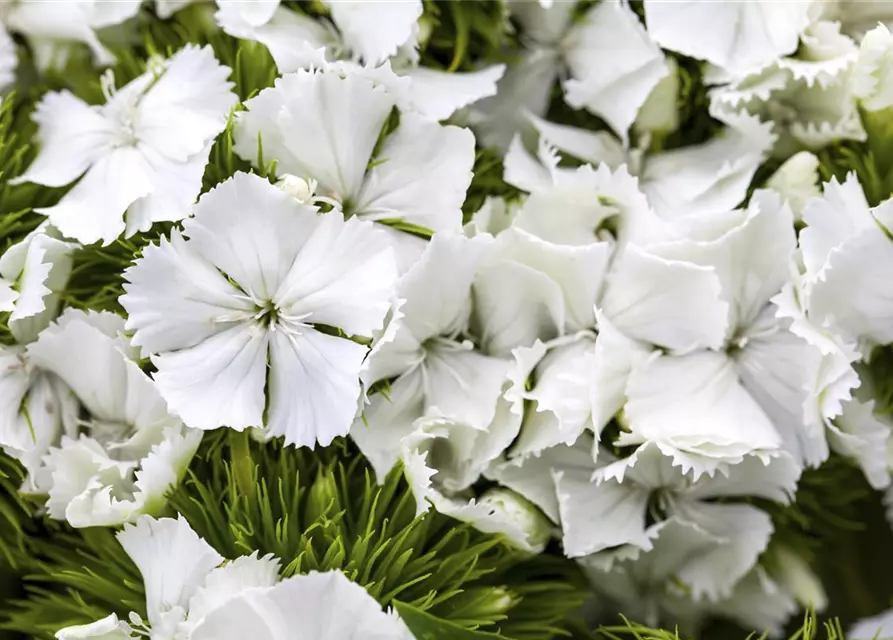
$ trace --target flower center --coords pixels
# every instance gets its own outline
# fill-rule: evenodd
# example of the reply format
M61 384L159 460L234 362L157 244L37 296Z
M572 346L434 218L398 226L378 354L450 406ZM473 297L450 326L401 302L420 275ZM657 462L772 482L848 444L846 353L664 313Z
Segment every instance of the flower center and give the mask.
M258 304L257 309L253 317L254 321L260 326L271 332L280 331L290 336L300 336L304 329L310 327L310 324L304 321L312 315L309 313L294 315L288 313L281 309L272 301L267 301L262 304Z

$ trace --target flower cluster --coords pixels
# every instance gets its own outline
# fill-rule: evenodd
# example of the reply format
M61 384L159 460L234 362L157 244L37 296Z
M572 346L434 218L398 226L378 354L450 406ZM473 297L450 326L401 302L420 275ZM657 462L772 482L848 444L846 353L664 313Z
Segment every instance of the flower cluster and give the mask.
M279 559L256 553L227 562L183 520L167 518L167 495L180 484L206 432L222 428L295 447L325 447L345 437L368 459L379 481L402 468L420 515L431 509L504 539L525 555L554 549L580 566L596 592L618 611L653 625L669 621L693 629L714 615L775 634L801 608L823 608L828 598L805 553L777 534L777 515L795 500L801 475L835 457L848 459L893 506L893 425L883 413L871 359L893 341L893 34L877 20L893 20L893 10L851 1L745 2L509 1L499 5L507 36L497 54L460 70L422 64L434 25L421 0L391 2L240 0L72 1L55 6L22 0L0 9L0 85L14 85L22 38L39 73L53 73L85 45L97 66L114 63L108 32L190 13L217 37L262 48L279 70L275 80L246 93L210 43L191 43L150 59L120 88L111 69L95 73L102 100L91 101L65 88L44 93L30 114L39 150L30 165L4 182L55 189L59 196L33 209L35 224L0 255L0 302L10 337L0 351L0 446L26 470L22 491L43 505L46 515L76 528L123 525L117 539L142 574L148 613L58 629L59 639L412 638L415 631L340 572L285 576ZM79 256L132 242L111 311L71 302ZM233 169L208 185L214 150L225 142ZM841 172L827 169L842 147L870 158ZM502 177L481 181L489 155L502 167ZM470 189L482 196L480 209L468 211Z

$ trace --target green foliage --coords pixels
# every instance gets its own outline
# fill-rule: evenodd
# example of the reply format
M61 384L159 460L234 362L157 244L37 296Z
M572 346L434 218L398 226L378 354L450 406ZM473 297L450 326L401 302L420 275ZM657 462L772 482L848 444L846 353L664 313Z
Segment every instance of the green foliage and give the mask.
M677 630L659 629L637 624L624 619L624 624L613 626L601 626L593 637L602 640L692 640L689 636L683 635ZM805 615L802 624L790 636L788 640L845 640L845 636L838 620L833 619L820 624L813 612ZM767 640L769 636L765 633L751 633L745 636L741 636L742 640ZM720 640L734 640L725 636Z
M261 445L233 433L226 444L216 432L207 437L186 483L173 495L171 503L220 554L232 558L259 550L261 554L271 553L283 560L285 576L316 570L340 569L363 586L386 607L398 601L466 628L497 629L516 639L553 637L562 619L580 605L585 595L582 579L568 562L556 565L547 558L530 558L499 540L431 511L416 518L416 503L399 470L393 471L379 486L368 463L342 442L315 451L282 446L277 441ZM537 607L522 606L528 597Z
M473 70L479 66L499 59L501 46L506 43L509 36L507 11L505 3L482 0L469 0L462 2L447 0L425 0L422 23L430 28L430 36L421 39L421 64L428 67L446 69L450 71Z
M463 206L463 223L467 223L472 217L474 213L480 209L487 197L502 197L510 200L518 198L521 192L504 180L503 175L504 168L501 156L496 151L489 149L478 149L476 153L473 178L467 193Z
M435 617L409 605L396 601L395 608L400 616L410 629L417 640L483 640L495 638L506 638L505 636L470 630L450 622Z
M171 510L181 513L199 534L228 559L258 551L282 559L284 576L318 570L338 569L363 586L385 606L404 606L464 630L481 630L519 640L564 636L563 621L571 619L586 597L584 582L571 562L546 556L532 558L510 547L497 536L486 535L432 511L417 517L415 501L398 469L378 485L368 464L343 442L316 451L283 446L277 441L259 445L245 435L222 429L207 435L191 468L188 481L171 495ZM2 628L46 639L61 627L90 622L114 612L123 617L133 610L146 617L141 576L107 528L76 530L46 522L42 534L29 540L28 598L15 601Z

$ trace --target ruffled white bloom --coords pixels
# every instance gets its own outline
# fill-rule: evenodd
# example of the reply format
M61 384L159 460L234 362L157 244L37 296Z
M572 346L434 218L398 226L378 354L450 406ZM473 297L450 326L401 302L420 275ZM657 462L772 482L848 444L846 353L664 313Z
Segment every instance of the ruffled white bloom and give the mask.
M67 48L74 43L82 43L89 47L98 65L108 65L116 61L114 57L98 39L97 29L118 25L137 15L142 0L117 0L112 3L92 0L75 0L49 4L40 0L19 0L0 12L8 29L13 32L22 34L29 40L39 69L63 64L68 54Z
M787 203L791 209L797 221L801 220L804 207L808 201L821 196L818 158L813 154L807 151L801 151L790 158L767 180L766 187L776 191Z
M705 612L735 621L746 628L765 630L772 637L781 637L784 626L800 608L794 595L762 566L757 566L736 585L731 596L707 607Z
M638 185L650 205L661 218L673 220L681 217L726 210L736 206L743 201L755 172L767 156L775 141L769 125L760 123L755 116L735 118L734 126L728 127L707 142L666 152L645 153L640 149L624 150L620 142L608 132L592 132L531 117L531 122L539 134L540 151L536 160L517 142L513 142L505 159L507 181L526 191L534 191L558 180L558 176L571 170L557 167L552 148L569 157L597 166L603 163L615 171L625 164L629 172L638 177Z
M154 222L180 220L186 216L201 187L202 176L214 138L224 129L229 112L237 99L226 79L230 70L217 62L210 47L200 48L191 45L115 92L109 81L104 84L107 102L100 106L90 106L66 91L49 93L40 102L33 117L39 126L40 154L14 183L31 182L59 188L77 180L77 184L55 206L38 208L62 234L88 244L101 240L106 245L123 233L127 236L149 229ZM119 3L95 3L100 6Z
M482 532L501 535L513 546L531 553L541 553L551 536L553 527L537 507L518 494L506 489L492 489L477 497L469 497L469 491L450 491L450 485L467 473L467 467L460 455L472 456L471 464L482 470L487 461L487 454L495 458L512 438L500 440L505 435L496 429L478 435L479 443L470 438L472 432L453 425L445 429L423 428L403 440L403 458L404 472L417 503L417 511L420 515L433 506L437 511L472 525ZM478 448L488 452L482 455Z
M54 374L72 392L89 416L77 422L83 431L78 437L63 435L60 442L52 442L34 479L37 492L48 493L47 509L51 517L66 520L74 527L118 524L133 520L143 513L155 513L164 507L166 493L179 482L201 440L201 432L184 428L167 410L151 379L134 363L135 350L123 336L124 320L115 314L68 310L27 348L28 363L40 370Z
M853 74L853 93L867 111L876 111L893 106L893 35L887 27L881 24L867 33L862 40L856 65Z
M893 241L889 236L893 223L893 202L889 201L871 210L856 176L850 174L842 185L835 179L825 184L822 198L812 200L805 206L803 219L807 226L799 235L805 281L801 295L801 303L811 323L818 327L834 329L846 341L858 342L862 354L867 357L872 346L890 344L893 340L893 285L881 277L866 277L871 274L881 274L893 261Z
M249 3L232 0L218 0L219 9L215 17L222 29L234 37L258 41L267 46L282 73L288 73L329 58L334 59L343 53L370 66L376 66L393 56L414 37L417 31L417 21L422 12L421 0L406 0L398 2L366 2L355 0L324 1L331 13L331 23L316 20L303 14L280 6L279 0L265 0Z
M414 636L402 620L394 613L384 612L372 596L360 585L350 580L339 570L292 576L268 588L248 589L208 614L191 635L192 640L239 640L249 637L259 640L284 640L297 637L349 640L360 637L372 640L414 640Z
M497 95L475 104L468 120L480 133L484 144L505 149L516 132L524 127L526 114L544 115L549 103L552 85L560 75L566 75L563 85L566 102L576 108L583 108L602 118L625 142L629 129L646 100L661 80L670 73L664 54L651 39L631 9L620 0L606 0L589 9L578 21L570 21L574 2L558 2L546 8L531 2L514 2L510 4L511 11L522 25L530 49L520 54L518 62L510 66L497 86Z
M413 114L402 113L399 126L385 137L377 156L372 155L397 99L389 90L353 67L332 67L316 71L299 71L276 80L276 85L245 103L249 111L238 113L234 150L246 159L256 161L258 137L263 145L265 159L276 158L279 171L318 182L317 198L338 208L345 215L382 223L395 248L401 273L419 257L425 246L423 239L397 229L419 227L436 232L461 232L462 217L461 206L471 179L474 159L474 136L466 129L429 122Z
M837 23L820 22L812 24L803 35L796 57L782 58L767 66L744 75L717 73L708 79L719 86L710 92L710 111L714 117L732 124L744 113L756 115L764 121L774 123L779 138L774 153L784 158L803 148L818 149L838 140L864 140L866 135L860 119L850 80L858 54L858 47L848 36L841 34ZM809 3L786 3L805 7Z
M695 526L685 524L675 519L669 519L664 525L650 550L636 553L631 558L620 558L608 565L598 556L577 560L595 591L607 597L628 615L645 624L658 627L663 621L669 621L682 632L694 632L704 617L709 601L695 602L684 592L685 586L676 584L675 575L685 564L690 557L716 544L716 540Z
M859 620L847 633L846 637L855 640L873 640L877 639L881 640L893 634L893 610L888 610L872 617Z
M380 329L390 305L396 275L392 253L384 236L369 223L356 218L345 221L339 210L320 215L316 208L299 202L258 176L239 173L201 197L182 232L173 231L170 240L146 248L141 258L125 272L126 292L120 301L128 313L127 329L135 331L133 341L156 366L155 383L170 407L188 425L202 429L264 427L270 436L284 436L287 443L305 446L330 443L334 437L346 434L353 419L360 394L359 370L369 348L342 336L371 336ZM320 331L320 325L344 332Z
M88 639L121 640L145 636L160 640L189 637L208 615L227 606L243 593L271 587L278 582L279 561L271 556L260 558L255 554L224 564L224 558L194 532L182 516L177 519L143 516L134 524L126 525L116 538L142 574L145 589L148 618L145 622L133 613L129 623L120 620L113 614L92 624L63 629L55 635L61 640Z
M383 65L375 70L386 76L396 74L390 79L404 88L401 105L431 120L445 120L459 109L496 92L496 83L503 74L504 65L495 65L473 72L447 72L418 66L417 42L423 5L420 0L403 0L396 2L375 2L351 0L336 0L325 2L330 12L330 20L314 18L278 5L278 0L264 1L265 11L246 12L244 2L218 2L220 8L215 17L225 32L236 37L260 42L268 48L281 73L289 73L344 59L362 62L370 69Z
M709 62L732 74L742 75L759 70L797 49L800 35L810 23L809 2L776 2L769 0L724 3L690 1L669 3L658 0L645 0L645 18L649 34L661 47Z
M4 409L0 422L0 444L8 454L20 460L27 472L24 490L33 491L34 476L49 446L57 444L62 434L76 435L77 401L63 382L52 373L41 370L31 362L24 347L35 339L59 313L60 295L67 282L72 266L72 254L77 245L58 239L55 231L44 223L20 242L8 248L0 258L0 309L11 312L7 321L10 331L18 344L0 348L0 395Z
M787 504L792 499L801 470L791 457L783 454L767 462L750 455L724 473L696 478L680 469L653 444L645 443L628 458L614 461L607 455L600 464L564 466L559 462L553 472L556 486L565 553L571 557L589 556L586 562L609 570L615 562L627 559L637 560L643 551L650 551L659 544L675 546L685 541L686 551L665 549L654 553L662 559L676 558L676 566L667 568L685 585L690 598L716 600L729 595L733 587L754 565L768 543L773 529L769 515L754 506L741 502L715 502L711 499L754 496ZM670 575L652 576L665 581ZM656 522L648 525L649 512Z
M435 234L422 257L400 280L397 286L397 296L401 301L384 333L374 346L364 367L363 380L367 387L390 380L389 391L372 395L361 419L357 420L351 430L352 437L371 462L380 480L398 460L401 440L415 428L416 421L423 417L455 422L472 430L485 431L494 419L510 361L479 353L468 337L468 322L471 311L471 289L474 276L488 246L487 235L471 239L461 235Z
M144 621L135 613L130 614L130 622L119 621L115 613L92 624L63 629L55 635L61 640L123 640L146 636L156 640L236 640L251 636L260 640L281 640L298 637L350 640L359 634L375 640L413 640L413 635L396 614L384 612L370 594L339 571L315 572L279 580L280 561L271 555L259 558L257 552L227 562L204 540L199 537L182 517L155 519L144 515L135 525L129 525L117 534L118 541L140 571L145 585L148 620ZM351 615L337 615L346 611Z
M746 209L696 219L689 238L666 243L650 250L666 259L683 260L714 269L721 286L721 298L728 303L728 317L720 347L677 355L657 354L632 372L626 392L628 399L624 412L630 430L621 437L623 444L652 440L687 469L690 465L698 473L739 461L743 455L758 451L771 452L783 445L796 459L816 465L828 455L822 422L815 420L806 407L817 394L823 356L819 349L790 330L790 320L779 319L771 301L789 279L789 268L795 249L792 213L772 191L757 191Z
M72 267L72 253L78 248L77 244L62 240L57 231L45 222L19 242L8 248L0 258L0 311L11 312L8 321L9 330L21 345L33 341L58 313L61 293L67 283Z

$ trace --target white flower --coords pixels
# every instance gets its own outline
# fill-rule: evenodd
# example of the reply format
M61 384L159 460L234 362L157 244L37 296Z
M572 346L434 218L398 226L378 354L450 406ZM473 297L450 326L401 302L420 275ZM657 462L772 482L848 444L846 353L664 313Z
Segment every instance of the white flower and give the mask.
M660 81L670 73L662 52L642 26L637 17L625 3L609 0L588 11L573 27L562 44L570 76L564 83L565 99L570 106L585 109L600 117L626 142L629 129L646 100Z
M716 73L707 79L718 86L710 91L710 112L712 116L733 126L746 113L758 116L763 121L773 123L778 139L774 151L775 156L785 158L802 149L819 149L837 140L865 140L866 133L859 116L856 99L852 92L850 79L857 56L857 45L848 37L840 33L837 23L817 22L802 35L802 42L795 56L782 58L765 67L743 75Z
M819 394L822 359L822 350L791 331L791 321L777 317L778 310L770 301L787 282L795 247L792 213L772 191L757 191L746 209L695 219L690 238L651 247L651 251L665 259L683 260L714 268L720 283L721 299L728 303L728 317L722 344L683 355L657 354L632 372L626 392L629 399L624 411L631 431L620 438L625 443L653 440L686 468L690 465L699 473L740 460L742 455L757 451L771 452L783 445L796 459L815 465L828 456L821 420L815 419L809 406Z
M513 142L505 159L505 180L526 191L535 192L561 180L559 176L573 170L558 167L555 150L605 171L599 165L604 164L616 172L626 165L626 171L637 177L639 189L647 198L647 202L662 219L673 220L681 217L726 210L736 206L743 201L755 173L767 156L775 141L770 125L760 123L756 116L742 116L735 119L734 126L726 127L707 142L662 152L647 153L642 149L624 149L619 141L607 131L595 132L553 123L531 116L530 121L539 134L539 151L537 159L532 158L520 144ZM660 226L653 222L646 225L646 229Z
M10 331L20 344L33 341L37 335L58 314L61 293L67 283L72 267L72 253L78 248L77 244L63 241L55 230L44 223L19 242L8 248L0 258L0 310L11 312L8 322Z
M683 568L690 559L716 546L718 539L694 525L671 518L663 523L658 536L649 550L636 552L629 557L619 557L608 564L601 555L581 558L577 561L595 591L606 597L627 615L642 623L654 626L667 622L685 632L697 630L710 601L695 602L686 591L687 585L674 575Z
M133 520L141 514L157 512L164 507L167 492L178 484L201 440L201 432L184 428L168 412L152 381L134 362L135 350L123 336L124 320L115 314L69 310L27 347L28 363L40 370L54 374L68 387L87 412L88 417L78 423L85 431L77 438L64 434L60 443L52 442L34 479L37 490L49 494L47 506L50 517L66 520L75 527L118 524Z
M401 113L399 126L385 137L377 156L372 155L397 99L385 88L352 67L332 67L318 71L301 71L281 77L273 88L267 89L245 104L249 111L238 114L235 141L236 153L255 162L259 135L263 146L264 158L276 158L279 171L318 181L318 197L340 209L346 215L383 223L395 247L401 272L405 271L425 248L423 239L396 229L420 227L436 232L461 232L462 206L470 181L474 155L474 138L469 130L428 122L413 114Z
M177 519L143 516L135 524L127 525L117 535L118 541L140 571L145 588L148 620L143 622L137 614L130 614L130 624L120 620L113 614L90 625L62 629L55 636L61 640L87 639L114 640L148 636L156 640L172 640L190 637L207 616L232 605L241 594L271 587L278 582L279 561L271 556L257 558L257 553L223 564L224 558L194 532L182 516Z
M90 107L67 91L46 94L32 116L39 125L40 154L24 173L12 182L30 182L57 187L79 180L56 206L38 208L62 234L88 244L100 240L107 245L124 232L127 236L150 229L152 222L178 220L186 217L199 191L212 140L224 129L229 112L237 99L226 79L230 69L217 63L210 48L186 47L165 62L158 74L150 70L116 92L106 83L107 104Z
M809 202L804 209L803 221L808 225L800 234L800 247L804 268L805 283L802 294L802 305L811 323L818 327L835 329L845 341L857 341L863 356L867 356L872 346L893 343L893 285L880 275L893 263L893 242L888 235L893 226L893 202L888 201L873 209L869 208L858 180L851 174L842 185L834 179L823 186L824 196Z
M462 464L461 455L477 456L477 463L486 462L486 454L482 457L476 447L484 448L495 458L497 452L506 446L504 442L492 448L502 434L480 434L481 441L477 443L464 437L472 434L467 430L423 428L404 439L402 456L405 475L416 502L418 515L432 507L439 512L472 525L482 532L502 535L507 542L520 549L532 553L542 552L551 535L552 528L547 518L532 503L506 489L491 490L478 497L469 497L470 491L452 492L448 487L451 476ZM441 483L441 471L447 477L447 487Z
M129 623L121 621L113 614L92 624L63 629L55 635L61 640L125 640L138 637L150 637L154 640L239 640L250 637L260 640L280 640L285 637L344 640L361 636L373 640L413 640L413 635L396 614L385 612L363 587L351 581L340 571L314 572L279 581L280 561L271 555L259 558L257 552L227 562L204 540L199 537L182 517L155 519L144 515L135 525L129 525L117 534L118 541L142 574L146 595L147 622L132 612Z
M661 47L709 62L733 74L740 75L756 71L797 49L800 35L809 24L809 2L775 2L771 0L758 0L746 2L704 2L692 1L668 3L657 0L645 0L645 18L649 34Z
M652 90L670 71L662 51L651 39L631 9L619 0L607 0L591 8L576 22L570 18L575 3L561 2L546 7L530 2L512 2L509 8L521 24L529 50L519 54L517 63L510 65L497 87L497 94L474 105L469 120L480 132L485 145L506 148L515 133L523 127L526 112L544 116L550 100L551 87L559 75L566 75L563 85L566 102L576 108L583 108L600 117L626 142L629 129Z
M0 444L6 453L20 461L28 473L21 490L28 492L36 492L35 475L42 466L42 459L51 446L58 445L63 434L70 436L76 436L79 404L69 388L54 374L40 369L32 364L23 345L14 345L0 349L0 403L3 409L0 419Z
M711 604L705 612L733 620L746 628L766 630L774 637L782 636L784 626L800 608L794 595L763 567L758 565L743 578L735 587L730 597Z
M438 121L448 118L459 109L496 92L496 83L503 74L504 65L493 65L473 72L448 72L418 66L418 21L424 7L419 0L403 0L395 2L378 2L338 0L324 3L329 7L331 23L325 19L318 20L278 5L278 0L263 3L274 10L246 16L245 2L217 2L220 6L216 19L225 32L236 37L260 42L268 48L281 74L323 65L327 61L346 59L364 63L368 69L379 67L376 72L393 76L390 81L403 86L401 104L430 120Z
M75 0L48 5L40 0L19 0L5 11L5 24L10 31L24 35L29 39L38 67L42 69L62 64L67 57L66 47L74 43L84 43L89 47L97 63L101 65L111 65L116 59L101 43L95 31L99 29L120 24L138 14L142 0L117 0L113 2L97 2L93 0Z
M886 26L881 23L865 35L861 43L857 62L853 74L853 93L861 102L864 108L869 111L876 111L893 106L893 35Z
M0 258L0 310L11 312L6 322L17 344L0 348L0 395L4 409L0 422L0 446L23 464L28 473L25 483L25 490L33 490L34 474L40 466L40 461L49 446L57 444L62 434L76 434L77 402L64 383L51 373L42 371L31 363L24 346L35 340L56 316L60 306L60 295L66 284L72 267L72 253L78 245L59 240L55 231L44 223L19 242L8 248Z
M876 639L883 640L883 638L893 633L893 610L888 610L872 617L859 620L848 632L846 636L852 640L872 640Z
M488 245L488 237L467 238L460 235L436 234L428 244L423 256L397 283L397 296L401 301L382 337L375 344L364 367L363 380L367 387L390 380L389 392L372 394L367 408L351 429L351 435L372 464L381 480L399 458L400 441L414 429L415 422L422 417L455 421L473 430L486 431L494 418L510 361L480 353L468 337L468 322L471 311L471 288L475 273Z
M334 437L346 434L353 419L360 394L359 372L368 348L319 325L343 331L348 336L370 336L381 327L391 299L396 276L392 254L385 239L370 223L354 218L345 222L340 210L322 214L254 175L239 173L200 198L192 217L184 222L184 232L172 231L171 239L145 249L141 258L125 272L126 293L120 301L128 313L127 328L135 331L133 340L156 365L155 381L162 396L187 425L209 430L224 425L237 429L266 426L268 435L285 437L286 443L307 446L330 443Z
M767 462L750 455L724 473L697 479L680 469L653 444L645 443L628 458L614 461L605 455L606 463L568 466L558 463L553 471L557 493L565 554L573 558L604 552L599 562L608 569L617 559L638 557L639 551L650 551L657 541L677 526L690 529L694 537L689 540L689 552L662 550L661 557L679 557L679 566L674 574L689 588L692 599L716 599L729 595L734 584L747 573L768 544L773 528L768 514L745 502L715 502L710 499L755 496L787 504L792 498L801 470L791 457L783 454ZM656 522L648 526L649 512Z
M191 640L241 640L248 637L258 640L279 640L285 637L334 640L350 640L361 637L370 640L414 640L414 636L397 614L382 611L379 604L363 587L349 579L341 571L333 570L293 576L267 588L248 589L208 614L191 635Z
M373 67L393 56L414 37L417 29L416 23L422 12L422 3L418 0L404 0L397 2L369 2L353 0L324 1L331 14L332 25L326 22L319 22L303 14L279 6L279 0L266 0L250 3L233 0L218 0L219 10L215 17L223 30L233 36L257 41L267 46L282 73L292 72L313 62L320 62L330 57L336 57L342 52Z

